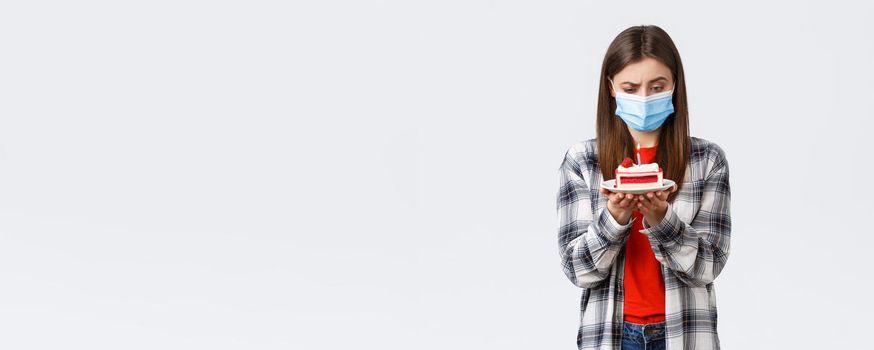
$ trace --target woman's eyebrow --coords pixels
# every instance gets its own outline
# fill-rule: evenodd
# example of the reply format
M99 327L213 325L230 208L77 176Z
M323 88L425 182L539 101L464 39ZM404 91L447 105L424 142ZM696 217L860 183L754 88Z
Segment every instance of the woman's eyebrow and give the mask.
M651 83L655 82L659 80L667 80L667 78L663 76L660 76L656 78L649 81ZM640 85L639 83L629 82L631 81L626 81L621 84L629 84L635 86Z

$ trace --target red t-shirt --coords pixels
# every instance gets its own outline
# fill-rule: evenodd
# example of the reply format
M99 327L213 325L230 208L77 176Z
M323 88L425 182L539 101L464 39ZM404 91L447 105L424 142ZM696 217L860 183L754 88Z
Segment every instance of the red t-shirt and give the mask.
M626 243L626 261L624 269L624 321L640 324L655 323L665 321L665 287L660 263L656 259L647 236L639 232L643 228L643 218L642 214L636 208L632 214L635 220ZM639 148L641 163L652 163L655 157L656 147ZM647 223L652 227L655 223Z

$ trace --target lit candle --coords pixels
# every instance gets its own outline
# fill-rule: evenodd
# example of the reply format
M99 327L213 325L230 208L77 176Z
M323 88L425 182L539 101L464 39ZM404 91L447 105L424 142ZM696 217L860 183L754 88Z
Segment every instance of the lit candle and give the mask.
M640 154L639 152L640 148L640 144L638 142L637 147L637 162L640 167L641 164Z

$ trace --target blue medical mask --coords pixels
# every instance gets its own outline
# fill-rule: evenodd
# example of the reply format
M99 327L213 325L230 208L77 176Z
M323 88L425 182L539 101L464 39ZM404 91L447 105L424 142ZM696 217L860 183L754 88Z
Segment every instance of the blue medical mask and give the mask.
M620 92L616 92L616 109L615 114L624 120L626 124L636 130L644 132L652 131L660 127L670 114L674 112L672 100L673 89L648 96L641 96Z

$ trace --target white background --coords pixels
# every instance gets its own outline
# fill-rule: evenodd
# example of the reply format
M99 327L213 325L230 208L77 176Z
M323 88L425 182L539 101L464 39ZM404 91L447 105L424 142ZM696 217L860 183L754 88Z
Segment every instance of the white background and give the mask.
M874 6L864 1L703 4L699 2L622 2L627 6L583 1L318 1L294 3L257 1L13 1L0 4L0 349L575 349L580 290L566 279L559 264L555 204L559 165L568 146L594 136L597 81L606 47L620 31L635 24L658 24L673 37L686 67L692 135L716 142L726 151L731 171L733 230L731 259L717 282L720 336L725 349L846 348L870 339L872 230L870 181L874 84Z

